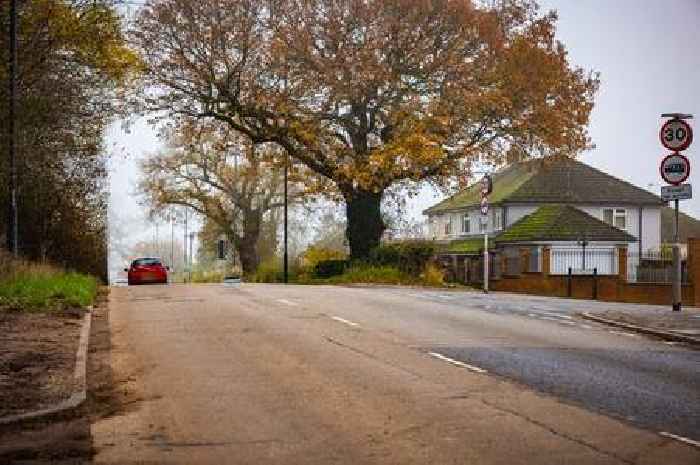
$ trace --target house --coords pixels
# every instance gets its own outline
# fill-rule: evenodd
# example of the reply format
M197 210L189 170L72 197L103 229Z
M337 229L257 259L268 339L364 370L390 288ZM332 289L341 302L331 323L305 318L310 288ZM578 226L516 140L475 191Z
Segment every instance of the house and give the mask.
M489 197L490 208L485 222L480 212L480 184L477 183L424 211L428 218L429 237L446 244L450 244L452 249L466 253L475 247L479 249L484 233L500 242L514 234L509 230L521 220L530 216L529 222L518 227L528 226L544 216L558 214L560 218L576 219L577 230L567 229L566 239L544 236L530 239L539 244L549 241L560 247L587 242L600 246L632 241L628 247L636 249L640 255L648 250L659 250L661 243L661 213L666 204L661 198L647 191L576 160L565 158L531 160L513 164L492 175L493 190ZM604 238L612 240L597 241L591 236L602 230L601 225L607 225L624 233ZM575 214L574 209L583 212L585 216ZM557 206L557 208L541 210L547 206Z

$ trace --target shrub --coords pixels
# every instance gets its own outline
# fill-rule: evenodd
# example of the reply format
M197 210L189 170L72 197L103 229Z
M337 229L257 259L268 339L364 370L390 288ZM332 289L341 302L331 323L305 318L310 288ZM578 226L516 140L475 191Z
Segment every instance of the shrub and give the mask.
M218 283L222 282L225 276L225 273L221 271L213 271L197 270L193 272L192 271L191 280L192 283Z
M423 285L439 287L444 285L444 274L441 268L436 264L430 261L426 266L424 271L421 276L421 280Z
M324 278L329 278L335 276L341 275L345 271L348 266L348 260L335 260L326 260L318 262L314 268L313 274L317 277Z
M246 277L252 282L265 283L280 283L284 281L284 272L280 263L277 257L272 257L271 259L265 260L259 264L255 272L250 277Z
M329 279L329 282L335 284L360 283L397 284L405 284L411 281L411 277L402 272L398 268L391 266L375 266L367 264L359 263L353 265L346 269L344 273Z
M382 266L395 266L403 272L413 276L417 276L421 274L430 260L435 254L435 247L432 242L424 241L407 241L405 242L382 245L376 248L371 251L369 260L371 264Z
M347 257L346 253L340 250L311 246L304 252L302 256L303 270L307 272L313 272L315 269L318 263L330 260L343 260Z

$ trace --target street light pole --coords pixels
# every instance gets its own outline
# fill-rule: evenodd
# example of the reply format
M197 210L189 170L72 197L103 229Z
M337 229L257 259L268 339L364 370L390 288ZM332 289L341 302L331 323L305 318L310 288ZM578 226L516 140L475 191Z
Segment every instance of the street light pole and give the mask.
M9 98L8 143L9 167L9 178L10 208L7 229L8 247L15 258L18 256L18 217L17 194L16 140L16 125L17 69L17 0L11 0L10 7L10 27Z
M288 282L288 173L289 155L285 150L284 177L284 283L287 284Z

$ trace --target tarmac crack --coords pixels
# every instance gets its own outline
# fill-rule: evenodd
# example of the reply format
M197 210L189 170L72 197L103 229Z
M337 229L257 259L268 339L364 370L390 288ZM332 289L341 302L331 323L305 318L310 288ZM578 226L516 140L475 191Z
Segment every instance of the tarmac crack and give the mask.
M592 444L581 439L569 435L556 430L552 427L519 412L498 405L480 398L480 402L499 411L513 415L524 420L549 432L554 435L576 443L592 450L596 452L618 460L629 465L634 465L636 461L626 459L614 453L603 450Z
M364 351L360 349L343 343L339 341L328 336L323 335L323 338L328 342L335 345L348 350L382 364L393 368L408 374L417 379L424 379L424 377L412 371L401 365L390 362L386 360L380 358L370 353Z

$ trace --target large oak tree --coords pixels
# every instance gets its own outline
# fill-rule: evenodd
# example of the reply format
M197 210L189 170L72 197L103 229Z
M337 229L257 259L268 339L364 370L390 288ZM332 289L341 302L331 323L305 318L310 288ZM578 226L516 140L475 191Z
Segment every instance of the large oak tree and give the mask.
M468 171L476 160L499 163L528 157L558 155L573 156L591 145L586 128L598 85L597 76L569 64L565 47L555 39L556 13L541 14L533 0L486 2L454 0L148 0L138 18L133 37L147 67L145 95L140 102L170 118L215 118L258 143L275 142L312 170L332 181L334 194L340 194L346 202L347 234L353 258L362 258L378 243L384 228L379 208L384 191L397 183L454 176Z

